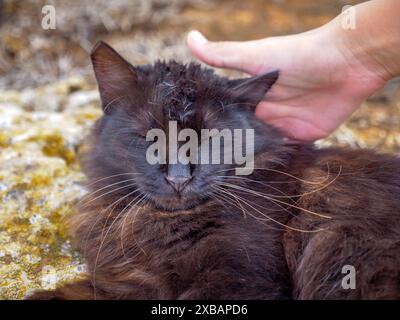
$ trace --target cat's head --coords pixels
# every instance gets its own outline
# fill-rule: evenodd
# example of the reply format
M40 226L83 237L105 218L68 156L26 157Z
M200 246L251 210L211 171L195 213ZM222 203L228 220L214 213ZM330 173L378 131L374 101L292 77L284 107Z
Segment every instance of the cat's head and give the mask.
M233 134L235 129L254 129L254 152L256 160L260 154L273 154L275 147L282 144L282 138L276 131L255 118L254 109L278 77L278 73L274 72L256 77L232 80L215 75L212 70L203 68L196 64L183 65L173 61L166 63L158 62L153 65L138 67L132 66L114 50L101 41L94 49L91 56L98 85L104 114L97 122L93 131L90 151L85 170L90 182L94 183L95 188L103 190L98 194L111 194L118 198L125 197L135 203L142 200L165 210L176 210L189 208L212 197L216 182L227 176L234 176L238 163L223 163L224 156L222 150L224 143L221 143L221 160L219 164L194 163L184 164L179 162L173 165L167 150L166 161L154 164L149 162L147 150L154 142L145 140L149 130L156 129L165 132L167 147L169 146L171 123L176 125L178 133L184 129L191 129L198 134L199 151L202 143L200 133L204 129L230 130ZM242 143L244 151L246 142L244 130ZM186 142L178 142L178 148Z

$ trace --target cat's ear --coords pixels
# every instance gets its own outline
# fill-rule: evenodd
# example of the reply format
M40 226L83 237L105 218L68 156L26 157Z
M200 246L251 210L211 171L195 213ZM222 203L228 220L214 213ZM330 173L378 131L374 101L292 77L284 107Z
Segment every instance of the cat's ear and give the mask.
M277 80L279 75L279 71L274 71L261 75L248 78L230 80L229 83L230 88L235 101L241 102L255 107L263 98L267 92Z
M129 63L111 47L102 41L101 41L96 44L91 53L91 58L95 74L99 89L104 112L111 110L111 106L114 102L117 103L119 99L124 99L124 97L138 86L137 81L138 79L137 72L133 66Z

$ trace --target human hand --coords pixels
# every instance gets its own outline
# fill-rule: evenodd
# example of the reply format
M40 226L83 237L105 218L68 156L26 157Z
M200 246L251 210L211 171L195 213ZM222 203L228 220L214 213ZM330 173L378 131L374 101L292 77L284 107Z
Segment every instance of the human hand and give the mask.
M372 54L368 54L368 50L360 47L360 41L344 37L342 27L338 21L334 21L320 28L307 32L295 35L268 38L259 40L243 42L213 42L209 41L197 31L190 32L187 41L191 52L198 58L211 66L235 69L252 74L260 74L275 70L280 70L279 79L256 109L256 114L259 118L281 130L288 138L299 141L311 141L325 137L333 131L367 98L374 92L385 84L392 76Z

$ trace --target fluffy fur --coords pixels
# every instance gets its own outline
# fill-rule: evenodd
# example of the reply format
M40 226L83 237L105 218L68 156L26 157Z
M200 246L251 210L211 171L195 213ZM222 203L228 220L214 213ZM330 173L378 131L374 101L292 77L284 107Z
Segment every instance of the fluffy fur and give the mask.
M315 150L312 146L286 145L278 132L255 118L254 108L278 77L276 72L248 79L229 80L195 64L184 66L175 62L157 63L153 66L133 67L107 45L100 43L93 51L92 58L102 100L104 115L96 124L88 143L90 147L84 165L89 192L72 221L74 238L89 267L89 279L60 287L54 291L36 292L30 299L313 299L400 298L400 160L395 157L362 150L330 149ZM166 129L169 120L176 120L180 129L191 128L197 131L203 128L255 129L256 144L255 171L249 176L234 176L234 165L191 165L191 179L182 191L177 192L165 179L168 165L149 165L145 159L146 142L144 137L150 128ZM356 290L345 290L340 286L344 276L341 272L344 265L354 265L357 273Z

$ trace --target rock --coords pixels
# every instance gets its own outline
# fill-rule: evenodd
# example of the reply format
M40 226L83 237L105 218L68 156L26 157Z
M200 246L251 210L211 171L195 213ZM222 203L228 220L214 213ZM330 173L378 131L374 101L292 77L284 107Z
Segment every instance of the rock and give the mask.
M77 153L84 137L93 123L101 115L96 91L88 90L84 81L75 79L35 89L25 90L20 94L14 91L0 92L1 101L0 106L0 200L2 204L0 208L0 275L0 299L12 299L21 298L28 292L36 288L43 288L47 281L43 270L52 270L53 285L80 277L85 271L78 253L73 251L64 220L74 212L73 205L85 192L82 184L84 177L80 170ZM53 102L46 101L46 97L54 98Z

